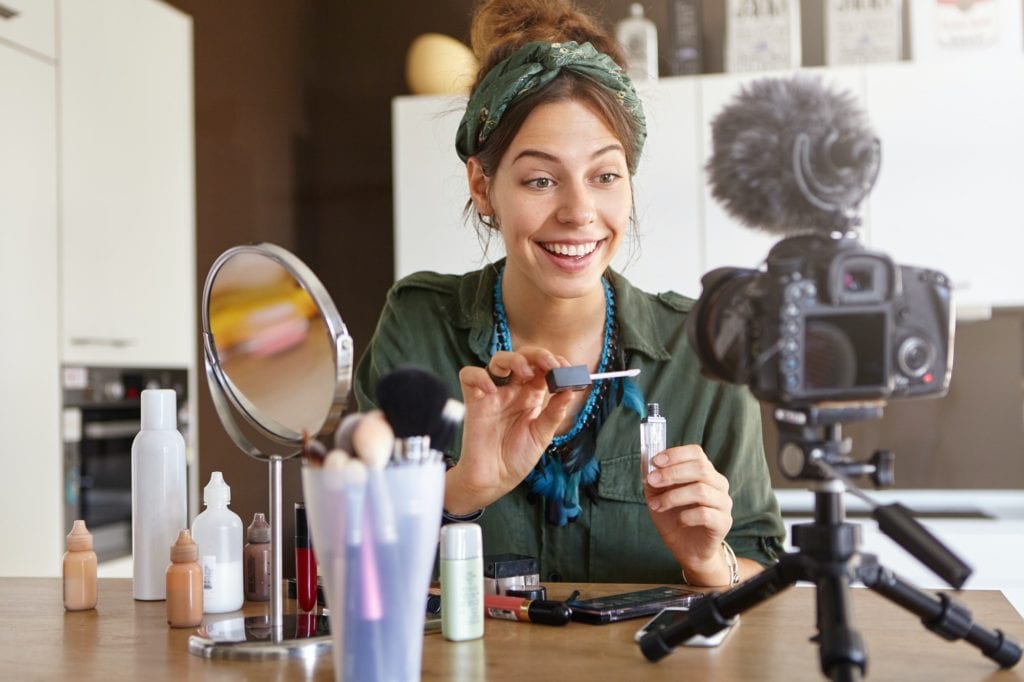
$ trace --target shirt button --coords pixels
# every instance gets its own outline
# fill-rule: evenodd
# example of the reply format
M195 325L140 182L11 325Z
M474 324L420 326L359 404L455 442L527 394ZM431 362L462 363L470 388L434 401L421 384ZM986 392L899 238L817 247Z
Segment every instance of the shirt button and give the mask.
M560 573L556 571L553 571L548 574L548 580L551 582L559 582L563 579Z

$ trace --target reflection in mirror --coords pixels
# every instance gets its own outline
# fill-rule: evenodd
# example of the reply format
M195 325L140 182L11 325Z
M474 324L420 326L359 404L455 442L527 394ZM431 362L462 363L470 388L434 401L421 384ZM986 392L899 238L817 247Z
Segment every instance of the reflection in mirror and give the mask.
M334 349L323 314L310 295L281 264L261 254L242 252L226 261L217 273L209 298L210 329L220 367L236 398L244 404L243 412L280 436L300 439L304 431L315 435L321 430L331 410L336 386Z

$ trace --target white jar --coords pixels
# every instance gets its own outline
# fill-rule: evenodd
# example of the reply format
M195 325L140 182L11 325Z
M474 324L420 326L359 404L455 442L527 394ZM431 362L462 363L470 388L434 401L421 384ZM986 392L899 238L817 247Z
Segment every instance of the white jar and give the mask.
M244 602L243 577L243 525L239 516L227 508L230 498L230 488L225 482L221 472L214 471L204 491L205 510L194 519L192 527L192 536L199 549L199 563L203 570L203 613L223 613L240 609Z
M187 494L185 445L183 437L177 429L176 394L172 389L147 389L141 393L141 429L133 441L131 451L132 550L133 554L133 597L138 600L162 600L166 598L165 573L169 563L168 553L182 529L187 528Z

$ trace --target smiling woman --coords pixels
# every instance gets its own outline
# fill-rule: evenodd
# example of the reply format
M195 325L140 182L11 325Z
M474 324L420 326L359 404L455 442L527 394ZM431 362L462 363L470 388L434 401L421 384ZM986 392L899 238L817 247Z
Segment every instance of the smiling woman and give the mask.
M672 292L654 295L639 291L609 266L634 221L632 181L647 137L643 109L613 38L568 0L490 0L478 5L472 26L473 48L482 66L456 137L456 150L466 167L472 209L479 228L501 238L507 255L495 264L460 276L419 273L399 281L390 292L376 332L358 367L355 388L361 410L374 408L377 381L397 365L412 363L434 370L466 404L465 424L451 451L445 487L446 517L480 522L486 554L515 553L538 557L544 580L668 582L723 586L755 573L777 558L783 530L763 457L758 406L744 389L705 381L682 328L692 302ZM648 403L659 403L668 424L667 449L655 456L656 472L641 477L639 427ZM544 375L555 367L583 364L591 373L637 368L640 377L599 379L585 390L549 393Z

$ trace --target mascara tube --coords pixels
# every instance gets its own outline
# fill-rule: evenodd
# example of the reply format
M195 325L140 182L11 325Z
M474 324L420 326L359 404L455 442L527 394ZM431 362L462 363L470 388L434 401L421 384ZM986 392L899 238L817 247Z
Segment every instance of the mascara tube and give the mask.
M666 449L667 427L665 418L661 416L659 403L647 403L647 415L641 420L640 427L641 453L641 476L645 481L649 474L657 468L652 461L656 455Z

